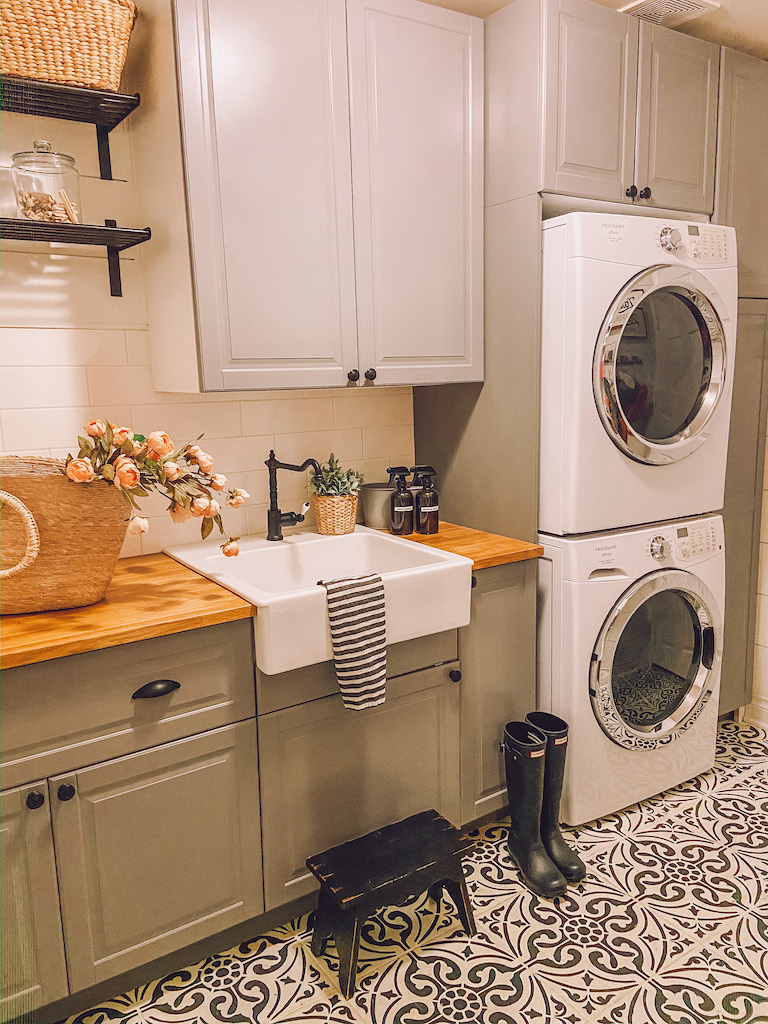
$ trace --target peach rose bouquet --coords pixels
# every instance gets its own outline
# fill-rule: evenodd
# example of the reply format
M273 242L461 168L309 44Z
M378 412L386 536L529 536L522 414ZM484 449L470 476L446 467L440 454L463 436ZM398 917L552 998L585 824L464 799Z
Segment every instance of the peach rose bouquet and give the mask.
M201 535L204 540L211 534L214 523L225 537L220 512L223 505L234 508L241 507L249 496L243 489L229 488L226 476L213 472L213 458L194 441L177 448L167 433L157 430L146 436L136 433L129 428L95 419L86 425L84 436L78 437L79 449L77 457L67 456L64 473L73 483L86 484L96 479L105 480L121 490L133 512L140 511L139 499L154 491L165 493L170 501L168 511L174 523L181 523L192 517L201 519ZM128 527L129 536L148 531L149 523L146 518L133 514ZM227 556L238 554L237 538L228 538L221 548Z

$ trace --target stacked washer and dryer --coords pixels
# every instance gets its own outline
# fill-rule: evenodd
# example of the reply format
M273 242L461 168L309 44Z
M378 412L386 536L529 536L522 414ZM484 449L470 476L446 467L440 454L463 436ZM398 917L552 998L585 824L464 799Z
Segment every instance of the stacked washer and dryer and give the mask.
M538 706L569 721L571 732L561 815L568 824L579 824L626 807L707 770L714 763L725 588L725 556L722 518L712 514L723 505L737 313L736 239L734 229L705 223L596 213L573 213L542 224L543 270L539 540L544 548L539 581Z

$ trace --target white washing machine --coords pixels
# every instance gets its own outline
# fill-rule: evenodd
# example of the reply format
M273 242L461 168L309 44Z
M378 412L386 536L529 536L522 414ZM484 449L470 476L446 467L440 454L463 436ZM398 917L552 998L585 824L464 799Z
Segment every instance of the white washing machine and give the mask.
M571 539L539 534L545 553L540 561L539 592L537 707L567 720L570 730L561 816L568 824L579 824L611 813L687 780L712 767L715 752L725 590L724 527L720 515Z
M545 222L542 227L543 273L539 530L564 535L631 526L719 510L723 503L737 311L736 239L733 227L627 215L572 213Z

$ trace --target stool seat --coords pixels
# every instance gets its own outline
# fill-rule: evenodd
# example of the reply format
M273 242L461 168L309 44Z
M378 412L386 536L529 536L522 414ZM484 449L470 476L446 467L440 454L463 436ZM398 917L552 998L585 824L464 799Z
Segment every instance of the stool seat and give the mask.
M462 867L462 856L475 846L475 841L461 832L435 810L427 810L308 858L306 864L321 884L312 940L312 950L315 955L322 953L328 936L334 935L339 955L339 980L344 997L349 998L354 988L361 925L370 914L386 906L395 905L426 890L438 903L444 888L456 904L461 921L468 935L476 932Z

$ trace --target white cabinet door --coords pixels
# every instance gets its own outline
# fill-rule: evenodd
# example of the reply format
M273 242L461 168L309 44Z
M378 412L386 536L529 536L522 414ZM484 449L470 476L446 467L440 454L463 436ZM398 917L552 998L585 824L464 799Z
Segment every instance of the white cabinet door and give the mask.
M193 262L204 387L208 390L345 385L347 371L356 365L356 339L345 12L344 0L250 0L176 0L177 46Z
M413 0L348 0L352 157L360 371L374 370L377 384L421 384L482 379L482 272L483 28L481 20Z
M681 33L643 22L640 27L637 140L634 182L639 192L650 188L650 197L642 201L645 206L712 214L713 209L718 87L719 47Z
M0 829L2 871L0 877L2 979L0 985L0 1020L5 1021L11 1018L37 1019L33 1012L36 1008L65 997L68 992L50 815L46 784L42 782L4 792L0 798L2 821Z
M716 221L736 227L740 297L768 298L768 62L724 47L722 53L719 146Z
M633 183L638 45L638 21L618 12L580 0L550 0L547 21L544 106L546 118L543 178L545 188L571 195L626 202L625 190Z

